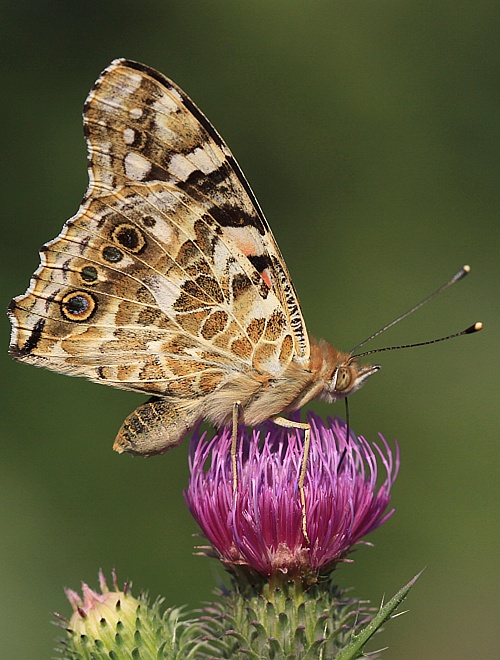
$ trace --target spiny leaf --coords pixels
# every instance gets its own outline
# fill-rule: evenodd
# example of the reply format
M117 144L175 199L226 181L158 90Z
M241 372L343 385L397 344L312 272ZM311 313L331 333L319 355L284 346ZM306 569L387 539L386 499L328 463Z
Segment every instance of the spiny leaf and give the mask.
M354 660L363 656L363 648L369 640L386 621L390 618L392 614L406 597L414 584L420 576L423 571L420 571L413 579L396 593L395 596L382 607L371 621L359 634L353 635L350 643L336 655L336 660Z

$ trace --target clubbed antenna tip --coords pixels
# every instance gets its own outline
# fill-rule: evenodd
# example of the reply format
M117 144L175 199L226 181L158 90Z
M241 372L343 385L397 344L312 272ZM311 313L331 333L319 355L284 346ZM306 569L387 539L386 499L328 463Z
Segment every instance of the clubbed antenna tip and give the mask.
M462 334L471 334L479 331L483 329L483 323L481 322L477 322L465 330L464 330Z

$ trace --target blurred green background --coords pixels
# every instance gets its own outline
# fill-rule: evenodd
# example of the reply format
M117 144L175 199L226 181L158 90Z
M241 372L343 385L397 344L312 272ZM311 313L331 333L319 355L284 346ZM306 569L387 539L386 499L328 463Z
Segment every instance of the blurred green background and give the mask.
M310 332L347 350L418 300L468 262L473 268L469 278L376 342L378 346L433 338L483 320L485 332L428 348L378 355L384 369L350 400L353 429L374 440L378 431L401 443L402 467L394 492L395 516L370 538L376 547L357 550L354 563L338 569L338 582L378 605L427 565L406 603L411 612L388 624L371 648L387 646L386 658L492 658L498 656L497 531L498 437L490 414L496 381L494 337L498 329L499 168L499 1L321 1L197 2L193 0L126 2L7 1L1 4L2 220L1 305L26 289L40 245L58 234L64 221L75 212L88 182L80 112L87 92L102 69L115 57L125 56L158 68L185 89L214 123L238 159L266 213L295 281ZM123 418L145 398L17 364L7 356L9 325L6 317L1 325L3 397L0 478L0 649L5 659L50 658L57 630L50 625L51 612L71 613L62 586L78 588L81 580L97 585L97 570L116 567L120 579L133 579L134 588L164 595L168 604L195 606L209 598L222 573L216 563L193 555L195 526L184 507L182 491L187 480L187 445L161 458L141 460L115 454L110 447ZM343 414L343 406L314 405L321 414Z

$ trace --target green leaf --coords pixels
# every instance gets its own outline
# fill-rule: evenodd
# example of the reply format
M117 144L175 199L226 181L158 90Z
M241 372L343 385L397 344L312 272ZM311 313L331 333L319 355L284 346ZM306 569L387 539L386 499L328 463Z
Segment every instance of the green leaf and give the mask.
M378 612L368 625L357 635L353 635L349 644L337 654L336 660L352 660L362 657L364 647L369 640L388 619L407 596L411 588L420 576L423 571L420 571L412 580L397 592L393 598L380 608Z

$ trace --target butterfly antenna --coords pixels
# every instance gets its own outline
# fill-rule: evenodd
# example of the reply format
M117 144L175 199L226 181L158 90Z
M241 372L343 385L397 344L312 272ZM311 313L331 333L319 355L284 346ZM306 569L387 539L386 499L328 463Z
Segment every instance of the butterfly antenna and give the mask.
M422 342L381 348L371 350L361 353L353 355L352 359L366 356L372 354L386 351L403 349L434 344L467 334L471 334L479 331L483 328L483 324L480 322L476 322L476 323L462 331L439 338Z
M363 341L353 348L350 352L352 354L364 345L412 314L435 297L457 282L464 278L470 271L470 266L464 265L452 278L418 303L410 309L386 325L375 332ZM482 329L478 328L475 330L468 330L446 337L421 344L414 344L410 346L424 345L427 343L433 343L463 334L467 334ZM397 348L404 348L398 346L380 350L391 350ZM357 357L367 355L368 353L364 353L354 356ZM370 353L377 351L370 351Z

